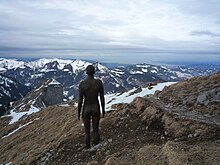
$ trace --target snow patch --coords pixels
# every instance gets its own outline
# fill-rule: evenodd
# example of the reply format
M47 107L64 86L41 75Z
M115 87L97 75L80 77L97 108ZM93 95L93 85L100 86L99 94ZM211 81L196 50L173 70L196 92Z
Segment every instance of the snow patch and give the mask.
M6 115L7 116L12 117L12 118L9 124L12 124L16 122L25 115L31 115L33 113L39 112L40 110L40 109L32 105L31 106L29 110L30 111L20 112L16 112L13 110L12 109L10 113L12 114Z
M122 71L114 70L110 71L116 74L124 74L124 72Z
M155 70L151 70L151 73L157 73L157 71Z
M67 103L63 104L61 104L58 106L65 107L69 107L69 104Z
M151 89L146 88L142 88L142 91L138 93L131 95L128 94L136 90L136 88L133 89L126 92L122 94L118 93L110 94L105 95L106 107L106 111L112 110L111 106L114 104L123 103L129 103L133 101L136 97L143 97L149 94L154 94L157 90L161 91L165 86L168 86L173 84L177 82L167 82L163 83L160 83L155 86Z
M43 77L43 74L42 73L38 73L38 74L31 75L31 78L38 78Z
M25 83L26 86L30 86L32 84L30 83Z
M69 91L64 91L63 93L66 97L68 95Z
M107 73L105 72L109 69L108 68L98 63L98 66L97 66L100 72L103 73Z
M57 80L53 79L52 80L48 85L60 85L60 84Z
M16 132L22 128L23 128L28 125L32 123L33 121L38 120L40 119L38 118L34 119L34 120L27 123L18 127L18 128L6 135L1 138L2 139L6 138L7 137L8 137Z
M70 100L74 99L74 96L69 96L68 99Z
M136 67L146 68L150 67L150 65L144 64L137 64Z
M11 165L12 163L13 162L9 162L5 164L0 164L1 165Z
M73 62L69 64L71 65L73 69L73 73L75 73L79 70L85 70L88 65L92 65L92 63L87 62L79 60L74 60L76 61L71 61Z
M148 69L142 68L142 71L146 73L147 71L148 73Z
M5 70L16 68L21 67L25 65L25 62L23 61L19 61L16 59L7 59L1 58L0 61L0 67L1 69L0 70L4 70L7 69Z
M161 66L161 68L167 70L167 67L165 66Z
M130 71L130 74L143 74L143 72L139 71Z
M159 69L155 66L153 67L151 68L153 68L157 71L159 71Z

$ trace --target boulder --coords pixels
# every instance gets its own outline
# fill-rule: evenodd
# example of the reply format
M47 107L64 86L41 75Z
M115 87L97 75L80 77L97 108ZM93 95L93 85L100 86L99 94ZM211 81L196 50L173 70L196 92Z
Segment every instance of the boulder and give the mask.
M205 104L203 103L207 100L207 96L204 94L202 94L197 97L197 102L200 104Z

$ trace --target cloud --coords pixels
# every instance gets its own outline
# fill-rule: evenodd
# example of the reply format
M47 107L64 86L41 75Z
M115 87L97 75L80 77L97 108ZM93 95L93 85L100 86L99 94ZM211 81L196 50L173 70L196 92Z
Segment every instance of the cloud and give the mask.
M106 56L121 56L130 52L137 53L146 53L146 55L152 52L176 52L195 51L199 52L220 51L219 44L220 44L219 35L220 24L217 23L219 19L220 3L216 0L205 1L193 0L189 1L177 0L120 0L103 1L95 0L91 1L85 0L78 1L66 0L21 0L17 1L11 0L0 0L0 46L5 49L0 50L0 55L21 53L21 48L23 53L31 54L31 50L37 54L47 54L48 52L65 56L67 54L96 54L103 57ZM205 27L211 31L196 31L193 29L201 29ZM206 36L204 37L194 37L196 36Z
M219 34L206 30L202 31L191 31L190 34L192 36L205 36L218 37L220 36L220 34Z

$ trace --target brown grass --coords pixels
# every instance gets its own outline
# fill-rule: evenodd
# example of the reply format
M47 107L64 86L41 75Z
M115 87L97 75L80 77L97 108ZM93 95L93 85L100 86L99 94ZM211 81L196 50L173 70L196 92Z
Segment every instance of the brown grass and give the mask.
M27 118L8 126L9 127L4 127L1 131L5 134L9 133L16 128L30 121L34 122L26 126L10 136L0 140L0 151L1 153L0 158L0 162L5 162L9 160L16 164L24 164L29 163L36 159L41 153L46 151L54 145L58 145L60 141L64 138L68 136L73 133L72 128L75 131L80 130L79 122L77 122L75 116L74 107L65 107L51 106L39 112L27 117ZM39 120L32 121L38 118ZM75 128L79 126L79 129Z

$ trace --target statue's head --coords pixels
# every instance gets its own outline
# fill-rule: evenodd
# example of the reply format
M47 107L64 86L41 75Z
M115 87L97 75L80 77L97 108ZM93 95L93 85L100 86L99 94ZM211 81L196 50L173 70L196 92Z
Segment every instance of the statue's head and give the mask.
M95 69L93 65L88 65L86 69L86 74L89 75L94 75L95 71Z

